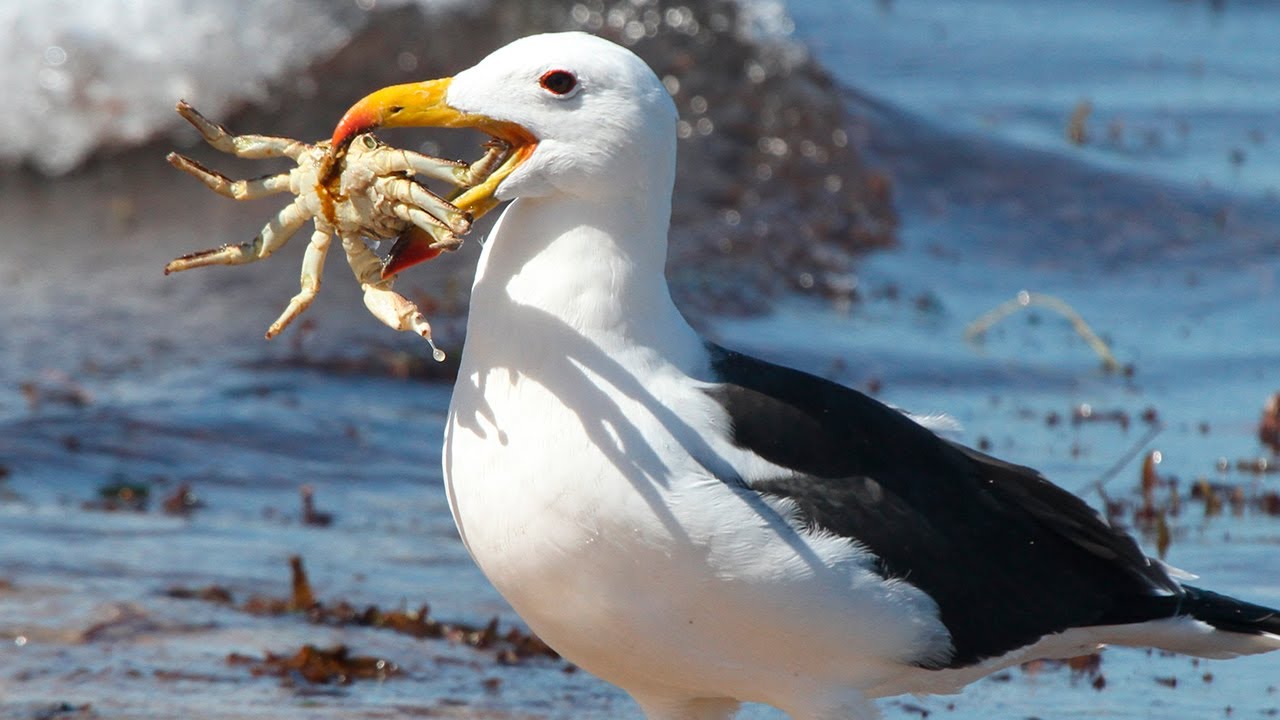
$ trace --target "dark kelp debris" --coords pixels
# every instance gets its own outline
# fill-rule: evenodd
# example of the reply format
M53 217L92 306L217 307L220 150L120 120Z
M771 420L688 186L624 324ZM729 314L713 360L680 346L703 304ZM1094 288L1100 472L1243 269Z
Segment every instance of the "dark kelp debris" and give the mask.
M1280 472L1280 464L1271 459L1264 457L1258 457L1254 458L1242 458L1237 460L1235 464L1235 469L1241 472L1257 475L1262 475Z
M382 658L351 655L345 644L323 649L310 645L305 645L294 655L277 655L268 651L262 659L233 652L227 656L227 663L234 666L247 666L254 676L274 676L282 678L287 684L296 679L315 684L349 684L356 680L383 680L400 674L399 666Z
M1121 409L1100 410L1087 403L1083 403L1072 409L1072 424L1076 426L1087 423L1115 423L1123 430L1128 431L1131 421L1129 413Z
M317 527L327 527L332 524L334 517L332 513L318 511L315 506L314 489L311 485L305 484L300 487L300 493L302 505L302 511L301 522L305 525Z
M301 557L290 557L291 576L291 595L285 598L254 594L236 608L252 615L270 616L301 614L311 623L339 627L348 626L380 628L421 639L440 639L493 653L497 662L508 665L520 664L525 659L539 657L559 659L559 655L535 635L516 627L503 630L497 616L484 625L441 621L431 618L429 605L423 604L415 610L401 609L383 609L375 605L358 607L344 600L326 603L317 599L310 585ZM179 599L190 599L236 605L230 591L215 585L200 589L173 587L166 591L167 596Z
M1102 662L1102 654L1097 652L1073 657L1064 660L1042 659L1026 662L1021 665L1021 669L1025 674L1032 675L1064 669L1068 669L1073 683L1082 680L1087 680L1092 688L1100 691L1106 688L1107 682L1101 670Z
M59 405L78 409L87 407L93 403L94 398L90 392L64 372L49 370L44 372L39 380L25 381L19 384L19 390L31 412L37 411L44 405Z
M110 512L126 511L139 512L145 512L149 503L150 487L146 483L133 482L121 477L115 477L97 489L97 499L82 503L82 509Z
M291 595L287 598L256 595L252 596L239 608L244 612L255 615L281 615L302 612L310 613L318 605L313 593L300 556L294 555L289 558L291 573Z
M1274 454L1280 454L1280 391L1268 397L1264 405L1258 429L1259 441Z
M23 499L21 495L15 491L7 484L12 472L8 466L0 463L0 503L9 503L18 502Z
M189 483L183 483L170 494L164 498L161 505L164 512L170 515L188 516L198 509L205 507L204 503L194 491Z
M1175 475L1162 473L1159 468L1163 458L1159 449L1145 454L1139 473L1139 480L1134 492L1115 494L1105 492L1099 481L1088 488L1100 492L1108 521L1118 527L1132 527L1156 545L1158 556L1163 558L1181 528L1176 522L1188 504L1199 504L1202 510L1194 515L1203 518L1212 518L1228 512L1237 518L1251 512L1280 518L1280 491L1266 488L1258 479L1261 474L1275 472L1280 464L1262 459L1232 463L1221 457L1216 463L1217 477L1213 481L1203 475L1186 484ZM1234 478L1229 475L1233 469L1245 477Z
M96 497L81 504L82 510L105 512L132 512L143 513L148 511L153 487L166 485L169 481L165 476L154 476L145 481L133 479L122 473L117 473L97 488ZM188 516L197 510L205 507L203 500L195 493L191 484L184 482L160 501L160 510L169 515Z
M170 598L186 600L198 600L220 604L233 604L233 597L230 591L224 587L217 585L210 585L203 588L172 587L165 591L165 595Z
M101 717L92 707L89 703L78 704L65 701L60 702L12 705L5 705L6 713L5 717L14 720L88 720Z

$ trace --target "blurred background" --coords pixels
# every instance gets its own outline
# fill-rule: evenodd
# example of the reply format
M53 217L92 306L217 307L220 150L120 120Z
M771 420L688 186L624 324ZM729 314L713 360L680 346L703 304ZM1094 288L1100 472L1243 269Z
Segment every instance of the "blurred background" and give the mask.
M373 0L0 2L0 71L8 105L0 118L0 685L0 716L17 718L640 717L625 696L531 646L517 619L471 564L456 537L440 485L439 444L482 224L460 252L405 273L396 286L425 310L449 359L437 365L420 339L390 331L367 315L343 262L332 262L317 303L277 340L261 336L297 289L301 239L260 264L163 276L163 264L182 253L250 239L287 199L231 202L168 166L163 155L176 149L235 178L285 170L285 165L220 156L172 111L179 97L236 132L324 139L348 104L381 85L453 74L514 37L550 30L582 29L630 46L651 64L678 103L681 152L668 272L680 307L716 341L822 374L918 412L944 412L959 421L958 440L1039 469L1139 535L1147 551L1200 575L1202 585L1280 607L1280 484L1274 474L1280 423L1267 401L1280 387L1280 261L1280 5L1240 0L1127 0L1115 3L914 0ZM1280 709L1276 658L1206 663L1124 649L1068 664L1033 663L976 684L957 697L885 700L886 717L1265 717ZM435 155L473 158L481 137L398 130L384 140ZM1044 296L1071 306L1114 354L1107 366L1072 324ZM304 561L313 598L292 595L289 557ZM346 647L317 671L300 649ZM1012 299L1007 317L985 314Z

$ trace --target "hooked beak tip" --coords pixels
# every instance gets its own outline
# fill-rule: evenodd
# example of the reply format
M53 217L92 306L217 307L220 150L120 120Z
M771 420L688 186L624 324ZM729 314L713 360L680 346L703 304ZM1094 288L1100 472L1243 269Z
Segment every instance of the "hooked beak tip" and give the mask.
M331 146L333 153L345 149L356 136L374 129L380 125L377 115L361 102L347 110L336 126L331 139Z
M445 97L452 79L444 79L398 85L383 88L367 95L349 108L336 126L331 139L331 144L334 152L342 150L357 136L381 127L422 126L438 126L453 127L465 125L465 115L448 106Z
M346 111L333 132L330 149L331 172L337 172L339 156L357 136L382 127L423 127L476 128L503 141L510 150L509 156L480 183L466 188L451 200L458 208L478 217L499 204L495 196L497 188L508 175L533 152L538 141L531 132L518 124L460 110L450 105L447 98L452 78L383 87L364 97ZM411 227L397 242L390 252L381 274L387 278L410 266L433 258L440 253L429 234Z

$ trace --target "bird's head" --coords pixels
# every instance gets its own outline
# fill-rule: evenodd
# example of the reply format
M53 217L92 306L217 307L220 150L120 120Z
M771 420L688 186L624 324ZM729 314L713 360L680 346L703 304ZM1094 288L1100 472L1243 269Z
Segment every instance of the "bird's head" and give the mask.
M647 187L668 194L673 176L676 112L673 102L652 70L629 50L595 36L574 32L529 36L502 47L456 77L387 87L366 96L347 111L333 134L333 147L342 149L355 135L380 127L434 126L478 128L513 145L512 157L485 183L460 197L459 205L481 213L496 201L561 193L588 198L644 192Z

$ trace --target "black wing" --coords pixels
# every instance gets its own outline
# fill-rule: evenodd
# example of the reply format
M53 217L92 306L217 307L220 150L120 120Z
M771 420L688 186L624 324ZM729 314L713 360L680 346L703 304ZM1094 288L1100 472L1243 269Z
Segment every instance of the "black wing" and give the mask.
M935 598L955 649L947 664L921 664L934 669L963 667L1030 644L1045 635L1075 627L1136 622L1175 614L1173 599L1183 591L1128 535L1111 527L1082 500L1052 484L1031 468L1011 464L943 439L899 412L854 390L804 373L712 346L713 370L721 382L709 392L729 412L734 443L796 473L794 477L742 478L754 490L795 500L808 523L864 544L878 557L882 575L906 580Z

